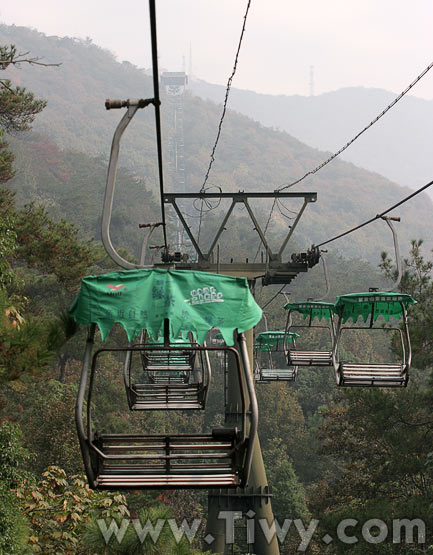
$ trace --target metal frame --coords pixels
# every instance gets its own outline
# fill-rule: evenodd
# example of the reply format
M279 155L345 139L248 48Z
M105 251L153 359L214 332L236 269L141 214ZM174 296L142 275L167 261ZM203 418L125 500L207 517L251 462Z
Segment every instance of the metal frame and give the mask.
M289 309L286 322L285 335L286 338L284 346L288 366L332 366L332 349L335 343L335 324L332 310L330 308L330 321L326 325L312 324L313 319L311 310L308 324L293 324L292 311ZM292 347L289 341L289 332L294 329L300 329L303 328L312 328L327 329L329 332L331 340L331 351L308 351L296 348L296 343L294 342ZM292 358L292 353L296 353L294 361Z
M274 362L272 358L272 352L278 352L285 353L285 335L281 343L277 340L275 347L268 350L270 351L261 351L256 344L254 349L255 365L255 381L259 384L266 384L272 381L277 381L290 382L295 381L298 373L298 369L297 366L290 368L274 368ZM267 354L268 358L268 367L264 368L262 364L264 354ZM265 313L263 313L266 333L268 330L268 322ZM293 336L293 343L297 340Z
M161 344L141 343L130 346L144 349L140 352L142 362L151 352L164 356L155 362L158 366L167 364L166 368L155 370L150 366L142 365L145 380L141 383L132 383L131 374L132 350L127 351L124 365L123 378L129 406L131 410L190 410L205 409L211 377L211 369L208 351L198 351L191 352L191 347L197 343L169 344L170 349L167 354L166 348L161 352ZM185 375L178 377L179 368L170 368L169 361L171 351L177 359L180 355L185 357L186 365L182 365L181 372ZM199 380L197 380L197 370L194 366L197 353L199 356L202 373ZM176 373L175 379L171 378L170 373Z
M103 352L120 352L143 351L142 347L105 348L97 350L92 358L92 352L96 327L93 323L89 330L75 411L77 430L86 473L91 488L106 489L121 489L200 488L243 487L247 485L253 456L253 448L258 428L258 408L244 334L237 334L239 351L232 347L218 347L190 346L192 351L231 351L236 361L238 379L241 397L240 418L241 429L216 429L210 434L177 434L172 435L150 434L114 434L100 435L92 428L92 394L97 358ZM218 472L219 464L214 460L229 461L223 464L230 465L231 471L227 473ZM180 469L179 465L173 470L172 464L177 461L189 463L185 468L190 471L189 475ZM87 407L87 423L85 427L83 415L85 394L88 382ZM162 345L159 350L178 350L179 346L169 347ZM104 464L110 466L111 473L104 475ZM107 453L103 449L103 441L108 442ZM110 454L114 451L120 451L120 454ZM190 468L196 468L199 472L193 472ZM119 441L125 445L118 446Z
M149 225L144 237L138 264L122 258L113 246L110 235L110 229L121 137L139 109L155 103L155 99L130 99L125 101L115 100L107 100L106 105L107 109L127 107L126 112L119 123L114 133L107 176L101 226L102 241L107 253L114 262L124 269L149 268L157 266L168 268L191 269L255 278L263 276L263 285L289 283L301 272L306 272L316 261L314 256L295 255L290 262L282 263L282 255L307 205L317 200L317 192L281 192L251 193L240 192L236 193L163 193L163 204L171 204L180 220L197 254L197 262L189 263L182 259L176 259L164 250L161 264L148 265L144 264L148 240L153 231L162 222L156 222ZM238 262L220 265L218 241L236 204L244 204L266 253L266 260L259 263ZM208 252L203 252L198 244L176 201L181 198L202 200L230 198L232 202L213 240ZM294 221L282 242L278 252L273 252L248 201L255 198L259 199L298 198L303 199L303 203ZM145 223L139 226L146 227Z
M407 318L407 311L403 303L400 302L402 313L403 330L395 326L387 327L374 327L374 303L373 301L369 324L362 326L344 326L342 322L342 316L338 315L338 320L334 345L332 355L333 363L337 385L349 387L363 386L370 387L406 387L409 379L409 372L411 365L412 353ZM400 336L402 351L402 361L398 364L370 363L351 363L340 360L340 348L342 332L347 329L364 330L393 331L398 331Z
M268 260L281 262L283 252L295 229L308 203L317 201L317 193L284 193L280 192L266 193L245 193L244 191L235 193L164 193L164 202L172 205L183 225L185 230L197 253L199 262L209 262L214 254L214 250L220 237L233 210L238 203L243 204L248 212L267 254ZM265 199L267 198L303 198L304 202L294 222L282 243L278 253L273 253L250 205L248 199ZM200 200L213 199L227 199L232 199L232 201L207 253L202 252L176 201L178 199L196 199Z

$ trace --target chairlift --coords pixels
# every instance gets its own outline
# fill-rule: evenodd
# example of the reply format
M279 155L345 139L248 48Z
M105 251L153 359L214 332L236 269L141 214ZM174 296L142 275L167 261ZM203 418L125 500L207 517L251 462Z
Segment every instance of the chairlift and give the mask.
M134 347L142 347L143 350L139 352L142 363L138 378L132 374L135 351L127 351L124 366L124 383L130 410L168 410L205 409L211 374L211 369L208 351L193 351L189 348L196 345L190 333L190 341L176 339L174 343L169 343L168 348L164 348L163 340L155 343L142 341Z
M326 291L321 298L309 299L304 302L289 302L283 307L288 311L287 315L286 328L287 338L290 338L290 333L297 329L301 329L316 330L316 336L315 341L318 347L314 349L304 349L294 343L286 342L285 348L288 366L332 366L332 347L334 343L335 335L335 330L333 314L333 304L328 302L324 302L323 299L329 297L330 287L326 262L324 255L326 251L322 250L319 254L323 268L326 287ZM324 349L319 342L323 339L323 334L325 334L329 349ZM293 318L294 314L301 315L304 319L300 321ZM302 339L305 342L309 334L305 334Z
M333 312L334 304L321 301L306 301L304 302L292 302L288 303L283 307L288 311L286 327L286 335L290 340L290 334L299 329L320 330L326 334L329 344L329 349L302 349L294 343L287 341L285 343L285 350L287 358L287 364L290 366L332 366L332 348L335 337L335 332ZM294 322L293 316L294 312L304 317L300 322Z
M257 335L254 347L255 358L256 362L255 377L255 383L266 384L272 381L295 381L298 369L297 367L286 368L288 367L281 368L281 365L276 364L272 355L274 353L284 353L284 346L287 339L285 331L266 331ZM288 341L295 343L295 338L300 336L296 333L291 332L288 338Z
M96 489L226 488L245 487L248 482L258 423L258 410L244 332L254 326L261 318L261 310L251 295L246 279L201 272L169 270L155 268L123 271L83 278L80 292L69 312L76 322L89 327L75 413L78 435L85 468L90 487ZM95 374L103 371L103 358L106 353L122 353L126 358L146 352L179 351L179 346L175 341L180 332L192 331L197 342L182 347L188 354L199 356L207 352L222 351L233 360L229 370L235 372L242 402L237 409L237 421L233 424L233 412L226 406L226 420L232 426L215 428L206 433L182 434L152 433L105 433L97 430L92 417L92 398L98 393L95 389ZM97 326L104 341L116 321L125 329L128 339L127 346L113 348L103 347L92 354L95 335ZM132 345L134 338L139 336L143 329L151 337L164 336L163 345ZM206 333L213 327L219 327L226 345L216 346L205 346ZM87 390L86 419L83 415Z
M391 221L400 221L400 218L382 216L391 230L393 237L397 269L397 278L391 289L387 291L379 291L372 289L367 293L354 293L343 295L337 298L334 310L338 317L335 340L332 355L337 384L341 386L397 387L406 387L408 382L411 363L411 347L407 317L408 306L417 303L410 295L399 293L394 291L400 283L402 272L398 239ZM341 340L343 332L350 329L363 330L378 330L382 332L396 331L399 337L401 348L401 354L399 362L363 362L342 360ZM396 325L389 325L390 318L402 321L403 329ZM379 316L383 316L386 326L377 324ZM351 325L346 325L349 320L353 321ZM364 325L357 323L360 318Z
M400 387L406 387L409 377L409 371L411 363L411 348L407 318L407 309L409 305L417 303L410 295L393 292L370 292L366 293L353 293L338 297L335 306L335 312L338 317L335 342L333 350L333 363L336 374L336 381L339 386ZM398 363L358 362L342 360L341 353L341 340L343 332L350 330L378 330L379 332L395 330L399 336L401 347L401 357ZM397 326L390 325L386 327L376 325L379 317L383 316L387 323L390 318L402 320L403 330ZM346 325L348 320L352 320L353 325ZM366 324L357 324L359 318Z

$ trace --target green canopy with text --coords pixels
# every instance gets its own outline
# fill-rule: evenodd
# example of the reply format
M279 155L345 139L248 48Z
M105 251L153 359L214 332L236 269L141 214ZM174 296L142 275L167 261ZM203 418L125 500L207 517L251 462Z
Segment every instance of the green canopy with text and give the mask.
M233 332L237 329L240 333L250 329L261 319L262 311L253 298L246 279L205 272L182 270L169 270L155 268L120 271L101 275L94 275L83 278L80 291L69 311L69 315L77 322L84 325L97 324L104 341L115 322L120 324L125 330L130 342L145 328L153 339L163 334L164 320L168 319L170 323L170 341L175 341L181 334L186 335L190 330L199 344L203 344L208 330L214 327L219 329L227 345L233 345Z
M303 302L295 302L287 303L284 308L293 312L297 312L304 316L304 318L311 318L312 321L316 316L320 322L323 318L328 322L334 307L334 304L332 303L317 301L307 301Z
M262 332L256 336L255 345L256 350L266 352L277 348L284 343L285 335L286 335L284 331L268 331L266 332ZM289 332L288 337L289 342L292 343L294 338L299 337L299 334L293 332Z
M365 322L372 313L374 322L380 315L388 322L390 317L401 318L403 310L402 306L406 310L409 305L416 304L416 302L410 295L396 292L370 292L366 293L353 293L344 295L337 297L334 312L341 316L344 324L350 317L354 323L361 317Z

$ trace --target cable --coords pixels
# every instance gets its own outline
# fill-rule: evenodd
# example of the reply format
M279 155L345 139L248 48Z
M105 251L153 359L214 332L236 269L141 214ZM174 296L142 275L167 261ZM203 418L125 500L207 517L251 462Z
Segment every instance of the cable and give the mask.
M215 153L219 140L226 111L229 93L234 76L236 72L240 50L242 43L251 2L251 0L248 0L246 10L243 18L244 20L233 67L232 72L228 80L225 95L222 114L220 119L216 139L212 149L209 165L200 191L201 194L206 190L205 188L215 157ZM204 201L202 198L201 204L199 225L198 229L197 242L199 242L202 222L203 208Z
M277 199L275 196L269 215L269 216L264 229L263 235L265 236L271 219L276 203ZM254 258L253 262L255 262L260 251L261 245L261 243L260 243Z
M384 115L414 86L419 82L422 78L433 66L433 62L428 65L418 77L408 85L408 87L397 96L384 110L352 139L338 151L331 156L329 158L314 169L308 172L303 176L295 181L284 186L279 187L274 191L281 191L297 184L302 181L307 177L316 173L334 159L345 150L366 131L372 126Z
M241 33L236 54L233 69L231 74L228 80L226 90L224 103L223 110L219 124L217 135L212 151L209 166L205 176L203 184L200 192L203 192L205 186L208 179L211 168L215 159L214 157L217 145L220 137L222 126L226 111L228 99L229 94L233 78L236 72L239 54L245 30L248 13L250 8L251 0L248 0Z
M279 295L283 290L286 286L286 284L284 284L278 292L262 307L262 311L263 310Z
M411 82L401 94L396 97L392 103L388 105L386 109L384 110L350 141L347 144L321 164L314 169L308 172L303 176L295 181L283 186L277 188L274 192L282 191L299 183L307 177L316 173L322 168L329 163L345 150L358 138L374 124L394 106L411 88L416 85L433 66L433 61L425 68L421 74L417 76L415 80ZM270 212L265 229L264 234L265 235L276 205L275 200L272 206ZM258 255L260 249L260 245L254 258L254 262ZM374 221L377 218L375 218L370 221ZM360 226L367 225L367 223ZM355 228L353 231L359 228Z
M158 64L157 41L156 18L155 0L149 0L149 5L151 32L152 60L154 97L155 117L156 130L157 148L158 166L160 190L160 196L162 219L164 245L167 254L168 249L164 197L163 169L162 158L161 120L160 113L159 77Z
M429 187L433 185L433 181L430 182L403 199L391 207L387 209L381 213L361 224L345 232L338 235L315 246L319 248L329 243L345 236L371 223L385 215L396 208L400 206L417 195L425 190Z

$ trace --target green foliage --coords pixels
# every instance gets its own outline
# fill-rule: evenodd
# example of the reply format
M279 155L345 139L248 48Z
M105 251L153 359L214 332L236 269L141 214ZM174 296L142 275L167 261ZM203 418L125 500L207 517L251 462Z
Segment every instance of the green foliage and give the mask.
M8 396L10 402L6 409L10 414L12 406L21 407L20 411L16 412L14 417L19 423L24 434L26 447L36 455L27 465L29 469L38 475L48 466L53 465L61 466L68 474L76 474L82 470L82 461L75 429L74 410L77 392L76 384L63 384L53 379L40 378L37 382L30 383L17 391L10 388Z
M335 522L342 518L355 518L362 522L365 517L387 520L392 515L402 518L411 515L418 518L425 518L427 529L432 526L431 519L426 510L432 499L433 476L428 466L428 454L433 450L433 441L431 433L430 406L429 396L412 381L411 385L406 391L368 390L349 390L341 394L341 402L326 411L321 433L322 437L322 453L334 458L338 471L332 479L329 475L327 484L317 484L312 500L312 512L320 518L327 515L322 524L330 534Z
M96 492L89 489L84 478L80 476L67 477L66 473L58 467L50 466L42 475L42 479L35 485L29 482L25 482L16 489L16 495L23 507L23 511L28 517L31 528L31 535L29 540L33 547L33 552L48 555L75 553L83 552L80 548L83 529L87 522L94 518L121 518L129 516L124 496L117 493Z
M19 245L16 254L16 259L25 261L29 267L37 266L41 270L54 275L67 288L74 288L79 280L84 274L91 261L91 246L78 240L78 229L64 220L55 223L48 215L46 209L41 206L37 208L32 204L24 207L22 211L18 213L17 222L17 241Z
M5 183L14 177L15 173L13 169L13 163L15 158L12 152L8 147L8 143L3 138L4 134L4 130L0 128L0 184Z
M24 474L20 468L23 463L28 459L28 452L22 447L20 430L17 426L5 421L0 426L0 553L6 555L21 555L27 552L26 544L29 533L28 526L26 520L21 513L17 500L11 489L17 486L20 481L24 478Z
M22 435L20 429L14 424L4 420L0 426L0 481L8 487L13 487L23 478L23 474L20 468L27 460L29 456L28 452L22 446Z
M272 450L265 454L265 463L268 470L268 481L272 488L272 506L274 515L281 524L286 519L296 519L300 518L305 519L309 517L306 501L306 497L304 489L297 477L293 465L281 447Z
M21 323L17 322L17 318L22 319L18 312L15 319L11 321L8 316L11 310L10 302L7 296L0 291L0 383L19 379L25 374L39 374L49 363L60 343L59 330L56 322L40 317L30 315Z
M14 87L9 79L0 79L0 184L7 182L14 176L13 164L14 156L7 143L4 138L4 132L19 132L29 130L36 114L40 113L46 105L46 101L36 100L33 93L26 91L25 87L18 86ZM6 70L11 64L15 65L17 57L17 50L14 45L6 46L0 44L0 70ZM1 242L2 229L3 225L0 218L0 240Z
M16 249L16 220L13 208L13 198L11 194L7 189L0 187L0 289L11 287L14 283L15 277L10 264L10 259Z

